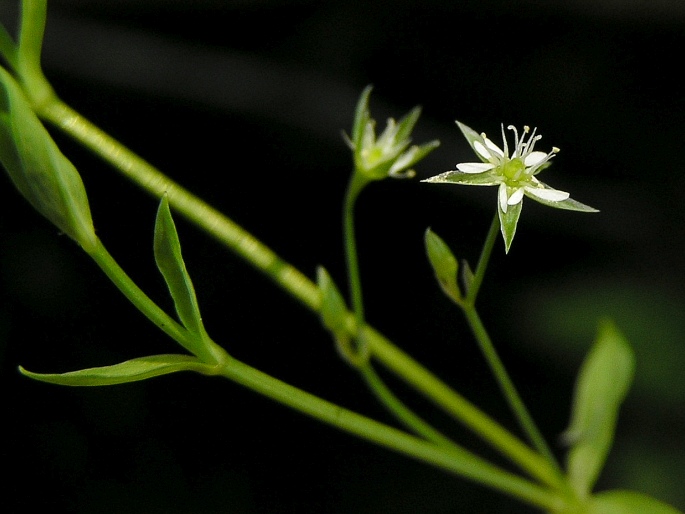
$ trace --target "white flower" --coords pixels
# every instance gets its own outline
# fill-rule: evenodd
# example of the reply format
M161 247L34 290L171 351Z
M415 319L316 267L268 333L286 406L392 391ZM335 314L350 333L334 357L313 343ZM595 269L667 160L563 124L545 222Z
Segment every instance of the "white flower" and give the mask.
M552 188L537 179L536 175L551 164L550 161L560 150L554 146L549 153L534 150L535 145L542 137L536 134L536 128L531 132L529 127L525 125L522 134L512 125L506 127L514 132L514 146L511 152L502 125L503 150L483 134L478 134L469 127L457 121L457 124L471 146L482 162L466 162L457 165L457 170L444 173L428 179L423 182L444 183L454 183L466 185L498 185L498 210L502 233L507 253L513 240L521 210L523 197L527 196L538 202L552 207L587 212L598 212L593 208L571 199L569 193Z

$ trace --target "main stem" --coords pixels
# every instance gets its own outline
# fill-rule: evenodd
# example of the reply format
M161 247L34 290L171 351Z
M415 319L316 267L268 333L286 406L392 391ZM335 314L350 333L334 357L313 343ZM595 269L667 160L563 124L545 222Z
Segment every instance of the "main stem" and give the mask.
M563 474L554 456L525 405L496 350L488 333L475 307L476 298L483 280L492 251L499 232L499 218L497 213L493 219L472 281L464 302L460 304L482 352L502 392L522 429L536 449L543 455L554 468L560 478Z
M50 103L43 104L37 114L55 125L113 165L121 173L157 198L167 194L171 207L271 278L281 287L314 312L320 310L320 294L315 284L295 268L281 259L270 249L231 220L167 177L141 158L55 97ZM365 326L363 335L373 355L389 369L469 428L532 476L557 489L564 489L564 483L547 460L508 432L493 420L370 327Z
M557 493L545 489L511 473L503 470L456 446L445 447L436 445L333 404L292 386L241 362L233 360L221 368L221 375L254 391L321 421L373 443L436 466L450 472L500 491L548 511L557 511L565 504L565 500Z

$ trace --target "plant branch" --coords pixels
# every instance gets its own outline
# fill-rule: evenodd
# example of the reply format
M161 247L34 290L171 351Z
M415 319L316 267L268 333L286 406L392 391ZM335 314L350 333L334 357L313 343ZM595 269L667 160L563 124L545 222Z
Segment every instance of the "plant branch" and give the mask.
M241 362L232 360L220 369L219 374L269 398L339 429L376 444L433 465L470 480L477 482L541 508L550 511L558 509L565 504L565 500L557 494L501 469L455 445L448 447L435 445L326 401L281 381Z
M44 105L37 113L107 161L125 176L159 199L165 194L174 210L219 241L272 279L276 284L317 314L320 308L320 294L317 286L298 270L278 257L274 252L231 220L171 180L130 150L94 125L58 99ZM386 338L368 326L364 326L364 337L373 356L399 377L414 387L505 455L532 476L553 487L561 489L565 486L546 460L445 384L414 360L397 348ZM348 325L352 334L356 333L354 318L351 314Z

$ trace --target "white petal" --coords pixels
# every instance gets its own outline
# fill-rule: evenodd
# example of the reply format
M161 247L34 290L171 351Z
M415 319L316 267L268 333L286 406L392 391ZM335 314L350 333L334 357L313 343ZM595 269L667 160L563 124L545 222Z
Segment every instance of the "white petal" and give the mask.
M504 154L502 150L488 138L484 138L484 140L485 144L490 151L495 153L498 157L502 157Z
M570 194L566 192L558 190L552 189L548 189L527 187L526 192L533 196L544 200L556 202L565 200L569 198Z
M513 205L518 204L522 200L524 193L524 188L519 188L510 195L507 201L508 206L509 205Z
M505 214L507 211L507 206L508 208L507 200L508 200L507 196L507 192L506 185L504 184L500 184L498 192L500 208Z
M482 173L486 171L490 170L496 167L494 164L486 163L462 163L457 165L458 170L464 173Z
M474 141L473 146L476 152L483 158L489 161L492 157L491 153L488 150L485 146L478 141Z
M549 155L545 153L540 151L534 151L525 157L524 161L525 167L530 167L540 163L542 161Z

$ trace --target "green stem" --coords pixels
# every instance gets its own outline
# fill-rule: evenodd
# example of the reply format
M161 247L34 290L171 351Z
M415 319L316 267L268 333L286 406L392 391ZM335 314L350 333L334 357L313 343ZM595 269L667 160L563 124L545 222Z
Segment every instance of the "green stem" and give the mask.
M46 20L47 0L22 0L22 10L15 65L15 69L21 81L25 86L25 91L34 108L38 109L43 105L55 99L55 93L42 72L40 61L43 38Z
M376 421L333 404L292 386L238 361L233 360L222 368L219 374L271 399L337 428L379 445L430 464L522 500L527 503L549 511L558 510L566 501L557 494L501 469L474 455L454 445L450 447L438 446Z
M365 325L362 289L356 241L354 216L356 201L360 193L369 182L365 175L356 171L352 175L345 195L343 220L346 255L351 296L355 320L355 330L359 331ZM375 372L367 358L360 360L361 364L356 367L369 388L376 397L398 420L415 433L437 444L450 446L455 444L417 415L396 397ZM357 353L362 356L370 356L367 341L358 333L355 339Z
M529 482L503 470L474 455L443 437L440 447L432 445L398 430L347 410L289 385L240 362L230 359L224 354L226 358L220 360L215 372L288 406L350 433L447 470L542 507L557 505L561 502L559 497ZM94 251L90 255L104 272L134 306L158 327L188 350L192 352L188 331L171 318L140 290L110 255L99 239ZM364 372L372 383L376 374L368 365ZM376 392L383 389L381 382L381 387L375 387ZM426 433L433 439L436 434Z
M211 373L221 375L272 399L335 427L396 451L441 468L537 506L545 508L557 507L564 502L559 496L515 475L502 470L453 443L443 446L436 446L391 427L345 409L276 379L245 364L230 358L224 353L225 358L221 359ZM149 319L164 332L189 350L188 338L190 334L148 298L125 273L98 240L96 247L91 256L122 293Z
M270 249L227 217L167 177L150 164L83 117L60 100L56 99L43 107L37 114L52 123L108 162L126 177L156 198L160 198L166 194L173 209L275 281L278 285L312 310L318 311L320 304L319 291L315 284L295 268L281 259Z
M372 391L376 396L406 427L425 439L439 446L452 447L458 447L458 445L438 431L408 408L394 395L377 374L369 362L358 369L362 375Z
M369 182L364 175L355 171L350 180L345 197L344 208L344 221L345 247L351 298L356 321L356 327L361 328L364 323L364 314L363 299L356 243L354 216L354 207L358 196L361 191ZM358 344L362 344L361 340Z
M490 367L508 404L515 415L520 426L536 449L556 468L558 476L563 475L554 456L526 407L496 351L492 342L475 308L465 308L464 311L469 324Z
M474 306L478 294L484 278L492 251L498 236L500 223L497 213L493 219L488 232L478 263L475 273L468 289L464 304Z
M172 181L148 163L59 100L56 100L42 107L38 115L49 121L110 163L121 173L157 198L167 194L171 206L180 214L236 253L317 314L320 307L320 294L317 286L299 271L281 259L271 250L227 217ZM547 461L404 353L379 333L365 325L364 336L374 357L390 370L479 435L531 475L556 488L564 488L563 484ZM350 325L354 327L354 320L350 318Z
M485 328L475 307L475 301L484 277L495 242L498 238L499 230L499 218L497 213L493 219L470 287L464 302L459 304L463 311L482 352L505 398L523 431L534 446L548 461L560 478L563 474L554 456L525 405L497 352Z

